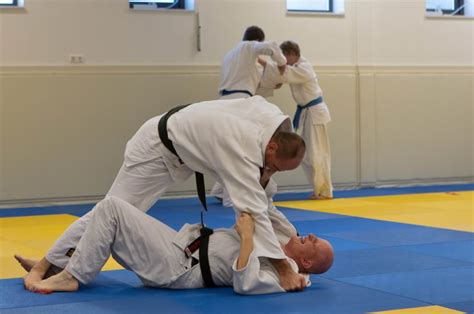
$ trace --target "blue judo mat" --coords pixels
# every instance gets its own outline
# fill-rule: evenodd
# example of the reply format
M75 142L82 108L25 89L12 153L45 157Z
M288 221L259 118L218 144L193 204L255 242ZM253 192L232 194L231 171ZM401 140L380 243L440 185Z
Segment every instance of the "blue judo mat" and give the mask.
M474 233L435 228L284 208L280 208L301 233L314 233L331 241L335 250L336 256L333 268L324 275L311 275L312 286L302 292L255 296L239 296L230 288L187 290L170 290L145 288L133 273L123 270L102 272L93 284L83 287L76 293L54 293L50 295L39 295L24 291L21 279L0 280L0 313L7 313L159 313L360 313L437 305L469 313L474 312ZM177 229L185 222L198 222L201 208L197 198L161 200L148 213ZM336 192L335 197L353 197L415 193L473 190L474 185L459 185L395 189L370 189ZM81 216L94 206L90 205L58 206L44 208L0 209L0 217L59 214L64 213ZM221 206L209 197L209 211L204 218L209 227L231 227L234 222L234 214L232 210ZM306 199L308 193L287 193L278 195L276 200Z

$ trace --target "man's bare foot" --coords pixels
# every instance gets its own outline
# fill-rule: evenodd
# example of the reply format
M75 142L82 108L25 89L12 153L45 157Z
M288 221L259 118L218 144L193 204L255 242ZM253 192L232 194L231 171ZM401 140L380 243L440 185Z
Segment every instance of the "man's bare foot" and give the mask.
M34 265L39 262L38 260L25 258L19 255L14 255L14 257L20 264L25 271L30 272ZM49 278L49 277L54 275L62 271L62 269L53 265L51 265L43 277L43 279Z
M25 258L20 255L15 254L14 257L22 267L25 271L30 272L30 271L34 265L39 261L37 260Z
M41 281L44 277L51 265L44 257L43 259L42 259L34 265L32 267L30 271L24 278L24 285L26 289L31 291L33 287L33 285Z
M326 196L321 195L317 195L313 194L308 198L311 200L330 200L334 198Z
M65 269L59 273L46 279L33 284L31 291L34 292L44 294L48 294L54 291L77 291L79 287L79 283L77 279L76 279L69 273Z

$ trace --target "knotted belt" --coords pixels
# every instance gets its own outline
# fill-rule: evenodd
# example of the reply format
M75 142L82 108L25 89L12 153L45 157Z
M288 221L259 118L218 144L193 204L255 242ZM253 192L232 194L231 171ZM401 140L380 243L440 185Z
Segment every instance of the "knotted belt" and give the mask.
M323 102L323 97L321 96L311 101L304 105L297 105L297 109L294 116L293 121L293 126L295 130L297 130L299 125L300 120L303 110L313 106L315 106Z
M212 277L209 264L208 255L209 236L213 233L213 230L204 226L203 217L203 212L201 209L201 222L200 237L191 243L185 250L185 254L189 257L199 248L199 262L202 276L206 287L215 287ZM167 149L179 158L179 156L176 151L171 140L168 138L167 122L171 115L190 105L191 104L181 105L171 109L166 114L162 116L158 124L158 130L159 136L162 142ZM204 210L207 211L207 204L206 200L204 178L203 174L199 172L195 172L197 193ZM178 160L182 163L181 159Z

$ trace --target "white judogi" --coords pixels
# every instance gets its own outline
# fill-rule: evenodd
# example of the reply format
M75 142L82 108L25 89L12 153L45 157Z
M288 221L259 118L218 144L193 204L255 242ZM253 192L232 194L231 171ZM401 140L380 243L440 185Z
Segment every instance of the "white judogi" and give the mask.
M123 267L136 273L143 283L148 286L175 289L187 289L204 287L199 264L191 266L191 259L186 257L183 249L199 236L200 225L185 225L177 232L161 222L143 213L133 206L115 197L109 197L98 203L92 212L92 220L79 242L76 250L66 267L67 271L84 284L90 283L97 275L111 254ZM236 266L240 248L240 238L237 232L233 229L217 229L210 238L208 251L209 263L214 283L218 286L233 286L235 292L243 294L257 294L281 292L286 292L279 284L279 277L277 272L270 262L265 258L259 258L254 252L250 255L248 263L245 268L237 271ZM296 273L298 268L293 260L287 259ZM280 234L288 240L287 230L283 230ZM197 251L192 255L199 260L199 252ZM308 284L310 280L306 277Z
M331 157L327 125L331 120L330 114L326 102L321 103L303 110L299 123L299 127L306 144L306 152L305 157L302 162L302 166L309 182L313 185L314 192L316 196L333 197L333 189L331 177ZM282 80L272 75L278 67L272 62L268 62L264 70L269 74L262 77L261 85L266 86L275 85L282 82L289 84L293 97L297 104L301 105L305 105L311 101L323 95L315 72L312 66L302 55L294 65L287 65L285 72L282 77Z
M256 94L266 98L273 96L276 85L284 83L283 78L277 66L273 63L269 66L265 66L262 72L261 80L257 90Z
M277 43L272 41L261 42L255 41L242 41L233 49L226 54L221 65L221 77L218 91L220 96L223 90L244 90L249 92L254 96L260 81L261 75L257 67L257 60L259 55L269 55L278 65L282 65L286 64L286 58L282 53ZM244 93L238 93L220 97L226 99L245 98L250 96Z
M251 213L255 221L256 227L254 240L256 255L279 259L285 258L271 224L269 213L269 203L264 190L259 183L260 175L260 168L264 167L264 155L267 144L278 126L290 118L260 96L245 99L208 101L191 105L172 115L168 122L168 135L184 164L181 164L178 158L166 149L159 138L157 128L160 117L155 117L147 121L137 132L127 144L123 164L108 194L120 198L145 212L154 204L170 185L184 181L196 171L212 175L226 187L233 202L236 215L243 211ZM70 258L66 254L70 248L75 248L90 219L90 212L71 225L46 255L47 260L58 267L64 268Z
M256 226L254 239L257 255L280 259L284 257L268 217L268 199L260 183L260 168L264 168L264 158L266 147L276 129L288 118L275 106L269 103L262 97L256 96L245 99L211 101L189 106L173 115L168 122L169 136L179 156L188 167L196 171L212 174L218 181L224 185L231 199L237 214L243 211L251 213L255 220Z

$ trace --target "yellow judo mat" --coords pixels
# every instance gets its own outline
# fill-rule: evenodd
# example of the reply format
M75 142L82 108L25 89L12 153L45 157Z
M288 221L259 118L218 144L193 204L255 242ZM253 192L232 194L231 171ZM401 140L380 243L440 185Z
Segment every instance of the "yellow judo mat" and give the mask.
M277 202L276 206L352 216L365 218L404 223L462 231L470 232L474 232L474 192L469 191L465 192L455 192L414 194L402 195L336 199L332 200Z
M433 314L448 314L465 313L460 311L459 311L439 306L425 306L427 307L422 307L406 309L394 310L385 311L377 312L372 312L372 314L427 314L425 313Z
M16 261L13 257L14 254L19 254L25 257L40 258L44 256L48 248L52 246L56 240L64 231L68 226L78 219L78 217L66 214L61 214L57 215L46 215L36 216L16 217L0 218L0 279L23 277L26 273ZM109 259L103 270L108 270L121 269L122 267L112 259Z
M300 201L278 202L274 205L285 207L373 219L449 229L461 231L474 232L474 192L455 192L401 195L336 199L325 201ZM26 273L13 258L13 254L19 254L24 256L40 258L68 226L79 217L66 214L52 215L17 217L0 218L0 279L21 277ZM121 266L110 258L103 270L110 270L121 269Z

